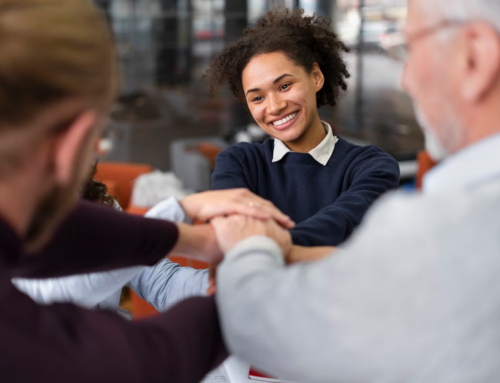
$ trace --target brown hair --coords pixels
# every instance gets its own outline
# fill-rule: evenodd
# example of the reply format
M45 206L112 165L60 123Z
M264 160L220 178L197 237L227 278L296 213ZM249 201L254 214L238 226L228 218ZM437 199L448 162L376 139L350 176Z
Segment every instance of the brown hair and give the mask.
M117 66L115 50L109 28L100 12L87 0L0 0L0 132L4 126L18 125L33 117L46 106L68 98L82 99L96 109L107 108L115 96L117 85Z
M95 162L91 171L87 179L83 185L81 189L80 194L82 199L103 204L110 207L115 207L115 199L108 194L108 189L105 184L95 180L94 177L97 172L97 168L98 162Z
M348 90L346 80L350 75L341 54L349 50L333 31L330 26L332 20L319 16L305 16L302 8L291 11L285 8L269 12L254 28L246 28L242 37L226 46L216 57L204 77L208 77L209 83L209 89L212 93L217 90L227 81L232 92L241 102L246 102L241 77L244 69L253 57L263 54L277 52L282 52L297 65L302 66L309 74L312 70L314 63L318 64L325 77L324 87L317 93L317 107L328 104L334 106L342 91Z

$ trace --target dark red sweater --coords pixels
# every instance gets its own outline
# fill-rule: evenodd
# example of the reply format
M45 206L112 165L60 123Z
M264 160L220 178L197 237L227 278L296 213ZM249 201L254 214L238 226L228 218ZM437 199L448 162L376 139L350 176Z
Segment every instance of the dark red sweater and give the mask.
M39 306L13 286L10 281L13 276L56 276L125 267L133 265L152 265L168 253L176 243L178 235L177 227L173 223L130 216L91 203L80 203L56 234L52 242L37 256L26 256L22 254L21 242L12 229L0 219L0 382L49 382L53 383L106 382L199 382L208 371L220 364L227 355L221 336L215 303L213 298L194 298L186 300L160 316L145 321L129 322L111 312L85 310L70 304L56 304L49 306Z

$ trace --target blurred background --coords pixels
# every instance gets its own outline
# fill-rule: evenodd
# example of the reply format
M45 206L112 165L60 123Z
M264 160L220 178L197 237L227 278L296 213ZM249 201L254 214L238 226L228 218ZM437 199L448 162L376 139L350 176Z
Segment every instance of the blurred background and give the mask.
M238 104L226 88L216 96L209 95L206 82L201 78L211 61L227 42L239 37L246 26L253 26L269 10L281 5L291 8L301 7L309 14L315 13L331 18L333 27L352 51L345 56L351 73L348 92L336 108L324 107L320 109L320 117L332 124L337 134L354 143L377 145L396 158L401 164L402 184L411 187L417 170L416 153L424 147L423 138L415 120L410 99L402 91L400 84L403 63L395 59L406 14L406 0L130 0L95 0L105 13L116 39L122 73L122 93L112 112L107 131L107 142L114 148L105 156L106 161L147 164L162 171L173 171L187 189L198 191L210 188L210 175L216 150L241 141L258 142L266 139L254 124L245 106Z

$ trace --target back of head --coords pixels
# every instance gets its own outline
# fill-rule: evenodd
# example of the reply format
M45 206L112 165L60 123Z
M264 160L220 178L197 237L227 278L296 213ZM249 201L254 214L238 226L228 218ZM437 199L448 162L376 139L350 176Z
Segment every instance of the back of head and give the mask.
M114 97L117 85L116 72L116 61L111 34L102 15L88 0L0 0L0 134L7 129L20 126L34 117L46 107L66 99L77 99L85 102L87 106L96 109L107 108Z
M441 20L443 19L455 21L461 21L465 22L470 21L484 21L488 23L500 32L500 0L442 0L438 1L430 0L426 0L426 4L429 9L428 14L437 17Z

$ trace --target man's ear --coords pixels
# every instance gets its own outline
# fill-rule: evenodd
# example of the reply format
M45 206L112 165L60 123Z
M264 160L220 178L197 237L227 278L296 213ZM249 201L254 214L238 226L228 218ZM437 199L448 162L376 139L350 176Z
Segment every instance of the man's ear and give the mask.
M462 62L462 97L469 102L475 102L480 100L486 95L498 81L500 74L500 40L496 31L492 27L485 23L477 23L473 24L464 31L465 35L463 46L463 50L464 54Z
M57 136L55 144L54 157L54 162L56 182L62 186L69 184L73 178L73 172L77 169L75 161L82 159L80 153L84 150L91 150L83 147L92 131L95 127L97 120L97 116L95 112L90 110L86 110L78 115L70 124L72 124Z
M320 91L323 87L325 79L323 74L318 64L314 62L313 67L312 74L316 91L316 92Z

